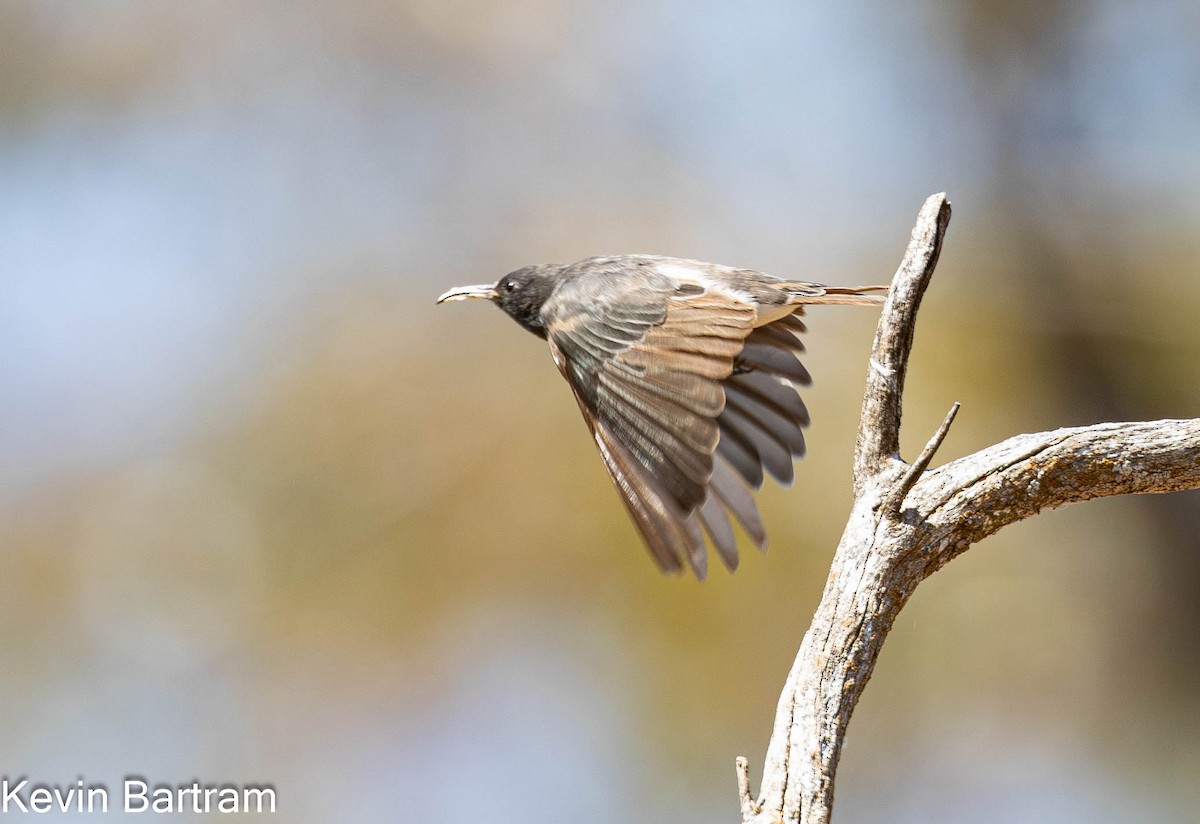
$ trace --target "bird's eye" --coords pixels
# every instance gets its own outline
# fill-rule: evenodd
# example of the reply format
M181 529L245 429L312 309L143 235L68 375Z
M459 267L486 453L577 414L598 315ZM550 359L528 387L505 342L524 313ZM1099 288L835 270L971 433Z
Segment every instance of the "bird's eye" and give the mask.
M510 293L515 290L517 285L514 280L507 280L503 283L502 288L506 293Z

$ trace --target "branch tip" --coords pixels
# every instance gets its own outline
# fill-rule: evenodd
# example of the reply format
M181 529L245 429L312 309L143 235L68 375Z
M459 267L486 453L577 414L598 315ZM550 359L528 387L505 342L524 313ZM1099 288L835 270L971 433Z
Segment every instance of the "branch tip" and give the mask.
M746 822L759 812L759 807L751 793L748 760L743 756L738 756L735 760L735 765L742 820Z
M883 472L898 453L902 396L917 312L937 262L951 213L951 206L943 192L927 197L918 214L903 258L894 276L878 324L872 350L855 452L854 473L856 491L861 492L872 478Z

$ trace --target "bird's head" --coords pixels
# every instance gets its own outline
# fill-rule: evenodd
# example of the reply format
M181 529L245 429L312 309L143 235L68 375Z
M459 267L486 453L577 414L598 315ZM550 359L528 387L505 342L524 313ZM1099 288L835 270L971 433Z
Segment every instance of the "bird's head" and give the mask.
M437 303L471 299L487 299L492 301L523 327L534 334L544 338L546 332L540 317L540 310L559 282L559 277L566 267L562 264L539 264L525 267L510 273L493 284L487 284L452 288L438 298Z

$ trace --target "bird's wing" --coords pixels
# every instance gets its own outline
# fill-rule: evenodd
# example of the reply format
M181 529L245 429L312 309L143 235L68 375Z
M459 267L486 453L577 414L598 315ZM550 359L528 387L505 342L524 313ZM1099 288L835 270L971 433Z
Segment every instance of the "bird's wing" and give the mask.
M757 309L745 297L703 281L658 277L651 272L632 279L612 272L599 288L585 278L564 284L541 310L554 360L571 386L611 476L654 557L665 570L675 571L686 561L702 579L707 569L703 527L728 567L737 566L736 547L726 511L730 511L760 546L766 541L748 484L761 484L763 463L776 478L785 474L771 449L778 416L796 418L795 406L800 400L784 383L766 387L763 377L801 369L791 352L771 339L775 324L756 330ZM746 444L723 448L723 442L740 437ZM781 354L791 359L792 367L776 366ZM797 454L785 435L784 454ZM795 401L783 401L780 390L790 392Z
M749 334L736 360L734 372L722 382L727 404L718 420L720 430L719 453L753 489L761 488L765 470L783 485L794 480L793 461L804 455L806 449L803 431L810 421L806 406L793 387L810 385L812 379L798 357L805 349L797 336L806 329L798 316L804 311L801 305L791 314L755 329Z

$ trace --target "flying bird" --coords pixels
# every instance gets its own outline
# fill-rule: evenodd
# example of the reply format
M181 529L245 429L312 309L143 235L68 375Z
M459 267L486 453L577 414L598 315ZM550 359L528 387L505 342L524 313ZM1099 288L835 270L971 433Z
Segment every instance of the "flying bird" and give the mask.
M765 548L766 535L752 495L768 474L785 486L793 481L793 461L805 453L804 429L810 417L795 388L812 382L800 360L803 307L813 304L881 304L886 286L847 288L781 279L756 271L685 259L646 255L591 257L573 264L539 264L519 269L490 284L451 288L436 303L470 299L490 299L526 330L546 340L555 363L570 386L607 469L652 556L664 571L678 572L685 562L702 581L708 572L705 532L724 564L732 571L739 562L731 515L758 547Z

